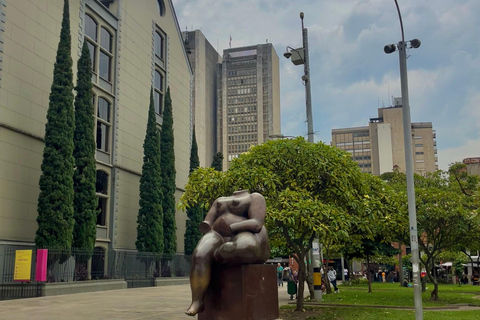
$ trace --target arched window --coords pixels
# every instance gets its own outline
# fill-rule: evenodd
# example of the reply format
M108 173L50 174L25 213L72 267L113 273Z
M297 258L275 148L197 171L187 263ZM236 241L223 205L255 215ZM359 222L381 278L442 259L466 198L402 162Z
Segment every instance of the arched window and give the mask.
M164 16L165 14L165 5L163 0L157 0L157 9L159 13L160 16Z
M96 42L97 40L97 22L89 15L85 15L85 34L92 40Z
M99 212L97 216L97 226L106 226L107 215L108 209L107 205L109 196L108 195L108 180L109 178L107 173L101 170L97 170L96 177L96 194L98 198L98 205L97 209Z
M87 14L85 16L85 40L87 43L89 49L92 62L92 69L94 73L93 81L101 86L108 91L112 91L112 83L113 72L112 62L114 58L113 53L113 36L112 31L108 30L104 22L102 26L102 21L99 17L96 21L91 15ZM100 78L104 81L102 86L102 81L98 82L97 77L97 71Z

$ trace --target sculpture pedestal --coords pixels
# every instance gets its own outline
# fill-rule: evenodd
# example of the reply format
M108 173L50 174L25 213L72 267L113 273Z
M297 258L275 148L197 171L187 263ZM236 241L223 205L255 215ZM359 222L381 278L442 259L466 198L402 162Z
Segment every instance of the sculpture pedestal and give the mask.
M229 268L220 266L214 266L212 270L212 276L208 290L204 299L205 310L198 314L198 320L263 320L278 319L279 315L278 293L276 267L275 265L254 264L256 265L242 265Z

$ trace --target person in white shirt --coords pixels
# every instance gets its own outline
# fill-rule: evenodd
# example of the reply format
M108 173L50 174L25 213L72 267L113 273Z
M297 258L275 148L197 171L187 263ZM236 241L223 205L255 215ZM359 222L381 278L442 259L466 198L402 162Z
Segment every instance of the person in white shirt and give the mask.
M334 267L329 267L327 274L328 279L333 286L334 288L335 293L338 293L339 291L336 284L336 271L332 268Z

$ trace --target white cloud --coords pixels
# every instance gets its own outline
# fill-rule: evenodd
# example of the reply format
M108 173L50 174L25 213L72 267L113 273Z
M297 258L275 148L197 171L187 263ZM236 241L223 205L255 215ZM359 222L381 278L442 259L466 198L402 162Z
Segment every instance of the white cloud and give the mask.
M390 96L400 96L398 53L387 55L382 51L385 44L398 42L401 36L396 8L393 1L375 0L312 1L260 0L233 1L197 0L173 0L181 27L200 29L219 52L228 47L231 33L233 47L263 43L268 39L272 41L280 58L282 130L285 135L306 135L304 88L300 80L303 70L302 66L294 66L282 56L286 46L297 47L302 46L300 12L305 12L304 22L309 32L309 42L313 119L317 140L329 142L332 128L367 125L370 117L377 115L377 107L390 103ZM419 38L422 42L421 48L409 50L408 69L410 103L413 122L432 122L437 133L438 153L441 167L445 170L449 162L460 161L465 157L479 156L480 126L480 38L477 33L480 28L480 1L476 0L403 0L399 3L402 14L406 39Z

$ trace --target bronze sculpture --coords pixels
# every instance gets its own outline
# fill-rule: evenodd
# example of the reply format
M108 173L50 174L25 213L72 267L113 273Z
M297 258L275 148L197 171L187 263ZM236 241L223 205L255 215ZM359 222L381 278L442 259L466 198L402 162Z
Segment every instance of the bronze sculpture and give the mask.
M230 266L243 264L264 263L270 255L267 231L264 225L266 210L266 203L264 197L258 193L249 194L246 190L236 191L231 197L221 197L215 200L200 227L200 231L204 234L193 253L190 280L192 295L192 303L185 313L191 316L203 311L204 307L203 300L207 289L210 283L212 264L217 263Z

